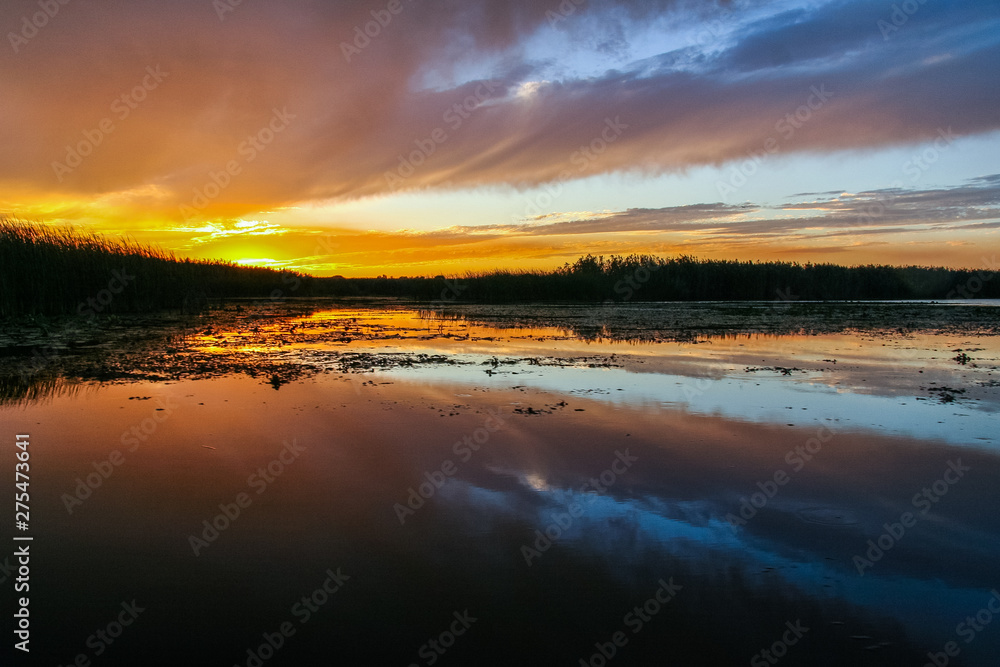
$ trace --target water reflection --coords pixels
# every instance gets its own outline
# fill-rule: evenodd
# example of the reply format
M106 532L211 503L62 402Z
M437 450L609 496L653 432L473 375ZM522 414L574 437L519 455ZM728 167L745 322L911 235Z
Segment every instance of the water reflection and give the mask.
M650 342L687 341L739 333L804 334L836 333L848 331L869 331L878 334L929 331L940 333L964 332L990 336L1000 333L995 310L1000 304L1000 300L959 300L937 302L816 302L779 300L768 302L673 302L648 303L608 302L598 305L563 304L559 305L449 305L422 311L424 317L477 323L500 328L523 327L537 328L555 327L577 338L595 341Z
M39 515L37 565L51 583L33 597L33 615L67 622L41 624L37 642L52 664L69 664L122 601L135 600L147 610L105 657L109 664L248 664L247 652L287 620L295 630L269 664L427 664L422 648L466 610L476 619L441 659L457 664L586 664L619 631L627 641L616 649L615 664L747 664L792 626L808 628L782 660L787 665L922 664L956 636L956 623L985 607L995 587L1000 543L1000 454L995 443L999 346L987 323L960 325L961 308L945 330L818 330L799 334L729 330L670 340L670 327L639 325L645 333L589 337L550 310L486 313L429 318L410 307L301 308L234 311L203 320L145 327L142 337L120 332L99 350L51 355L43 372L4 375L0 415L33 441L33 507ZM1000 635L986 628L950 664L989 665L1000 652ZM303 622L294 606L320 586L331 569L350 578ZM669 600L638 616L664 583L681 586ZM152 655L164 636L182 638ZM289 442L304 449L288 459Z
M56 397L76 395L88 385L58 375L44 374L37 374L33 376L13 374L0 376L0 405L23 405L52 399Z
M519 371L513 364L623 368L628 371L719 378L734 370L766 376L776 373L812 380L855 393L915 393L923 386L924 398L984 400L999 380L993 377L1000 355L996 341L996 309L988 306L885 304L881 306L840 304L658 304L599 306L465 306L442 311L419 310L403 305L325 307L313 301L235 306L197 318L145 318L132 322L107 320L104 331L86 330L85 341L59 337L77 329L54 326L45 336L30 325L7 326L0 337L0 371L7 380L0 400L46 394L51 378L60 376L80 381L125 381L215 377L242 372L276 386L321 371L353 372L398 367L483 364L484 358L496 360L487 374ZM594 318L601 320L598 336L587 328ZM949 381L964 383L949 393Z
M513 413L524 393L500 389L458 397L461 387L395 384L355 385L328 374L273 390L246 377L116 386L18 409L47 462L39 475L40 567L61 586L39 591L37 615L75 620L44 632L52 660L68 661L109 610L132 597L149 610L113 659L173 665L196 646L201 660L245 665L246 649L287 619L299 628L274 664L310 664L335 657L355 664L420 663L419 647L446 629L453 612L467 610L478 619L447 659L466 664L574 664L621 629L630 640L618 658L621 664L729 664L748 661L797 620L809 629L787 664L913 664L954 637L956 621L987 603L1000 550L1000 518L984 509L1000 502L1000 458L993 452L841 429L827 423L759 424L671 410L634 410L597 400L567 398L568 408L548 414ZM291 613L294 603L320 585L330 567L352 577L305 625ZM126 460L70 515L63 497L116 448ZM854 560L907 510L919 520L861 576ZM242 491L253 501L196 556L189 540ZM670 578L683 588L636 632L623 619ZM923 515L912 498L936 482L957 458L969 470ZM305 450L258 493L249 480L293 439ZM133 451L122 449L121 434L155 414L157 397L171 412ZM962 651L963 664L986 664L1000 647L995 634L984 633ZM789 477L750 517L734 525L744 500L761 491L780 469ZM448 465L455 467L402 522L396 507ZM161 661L147 652L153 637L186 636ZM498 416L503 424L466 455L459 445ZM821 433L828 434L807 460L800 449ZM527 564L525 547L539 551Z

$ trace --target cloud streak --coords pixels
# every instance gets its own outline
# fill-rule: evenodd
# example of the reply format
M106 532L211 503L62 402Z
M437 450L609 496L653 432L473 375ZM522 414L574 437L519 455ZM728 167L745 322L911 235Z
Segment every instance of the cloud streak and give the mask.
M342 50L385 4L299 2L243 3L221 21L208 1L132 2L123 7L79 0L66 6L26 45L1 55L0 182L14 201L28 201L39 192L68 201L115 196L123 208L173 219L234 160L241 169L197 213L204 218L230 218L311 201L347 200L413 189L518 188L606 173L653 175L742 160L776 136L783 153L865 150L932 139L942 128L964 137L1000 129L1000 9L986 2L927 3L886 40L877 25L892 9L879 3L831 2L814 9L804 6L766 15L757 3L611 2L591 0L563 19L551 20L560 3L498 1L402 1L401 10L347 63ZM675 211L637 211L586 221L535 224L518 233L529 236L620 231L681 231L710 215L725 220L746 212L707 206ZM736 30L720 42L693 46L679 42L670 31L724 11ZM52 168L110 116L116 125L61 182ZM775 126L806 103L814 85L833 92L824 108L787 138ZM147 67L159 67L170 75L120 120L112 106L141 83ZM552 79L552 58L537 44L551 38L578 45L576 71ZM265 129L276 108L295 117L250 161L240 148ZM38 10L34 1L6 2L1 26L15 33L22 17ZM904 197L882 223L920 218ZM660 44L653 56L630 58L630 44L642 39ZM727 222L726 233L758 234L763 222ZM825 202L846 217L854 201ZM408 162L413 171L396 182L388 176ZM607 140L608 122L621 126L613 143Z
M418 275L450 268L455 273L491 267L548 268L574 259L584 253L605 254L658 253L746 259L782 259L794 254L799 261L835 261L849 264L886 262L939 264L946 259L950 264L983 268L982 234L996 235L1000 225L1000 175L992 175L950 188L907 189L892 188L854 193L843 192L806 195L781 205L719 203L577 214L569 219L553 221L546 215L518 224L458 226L426 231L363 231L344 227L335 229L285 228L254 221L178 229L178 233L198 233L191 249L210 257L222 253L231 243L242 243L247 252L255 252L249 238L283 234L281 265L324 274L364 275L372 273L373 257L378 256L378 270L393 275ZM264 256L265 245L248 257ZM878 215L872 214L875 201L881 204Z

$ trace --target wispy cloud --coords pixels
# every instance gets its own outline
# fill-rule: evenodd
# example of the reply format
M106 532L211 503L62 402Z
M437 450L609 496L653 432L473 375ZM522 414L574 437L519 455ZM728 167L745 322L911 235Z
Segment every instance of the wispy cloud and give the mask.
M981 234L996 235L1000 225L1000 178L989 176L950 188L918 189L893 188L855 193L829 192L818 195L805 193L790 202L731 205L721 203L618 211L576 212L552 223L544 216L518 224L454 226L432 230L361 231L353 228L284 230L282 266L321 273L370 274L373 266L393 276L507 266L545 268L574 259L584 252L603 254L655 253L754 259L770 258L855 263L945 263L973 267L981 265ZM217 254L239 239L220 235L211 238L202 251Z
M834 94L817 121L803 126L781 149L789 153L871 149L932 138L943 126L962 136L1000 129L1000 9L992 2L927 3L887 40L877 26L892 4L836 1L815 6L784 3L771 12L761 3L616 2L593 0L551 26L550 4L526 0L428 1L409 4L361 53L345 63L342 48L370 18L370 6L320 2L244 3L221 23L208 2L190 0L168 3L141 0L124 5L68 4L55 22L16 54L9 48L0 57L3 101L0 105L0 182L15 198L42 190L72 200L109 196L118 207L180 220L178 208L235 160L240 168L202 211L205 218L232 218L301 202L383 195L395 191L385 177L405 159L421 162L399 188L528 187L549 181L614 172L651 175L742 159L776 133L776 123L805 103L812 85L825 85ZM160 66L170 77L95 146L84 163L58 183L51 166L84 141L149 66ZM249 161L245 142L262 133L277 107L296 117ZM609 117L629 126L596 160L574 161L580 150L597 142ZM718 40L683 41L681 28L720 16L734 29L717 30ZM546 37L573 45L573 61L556 68L557 55L544 52ZM7 2L3 16L10 25L38 6L27 0ZM630 229L654 223L648 213L628 213ZM597 222L565 221L562 233L595 228ZM471 105L485 81L493 90Z

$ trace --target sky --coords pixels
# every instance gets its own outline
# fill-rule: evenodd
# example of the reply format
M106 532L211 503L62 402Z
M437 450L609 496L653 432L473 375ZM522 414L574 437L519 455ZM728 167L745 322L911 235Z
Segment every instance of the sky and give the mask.
M582 255L649 254L743 260L940 265L994 269L1000 237L1000 2L979 0L832 1L382 0L327 2L316 0L133 0L4 0L0 16L0 215L132 237L187 257L220 259L328 275L455 275L493 269L553 269Z

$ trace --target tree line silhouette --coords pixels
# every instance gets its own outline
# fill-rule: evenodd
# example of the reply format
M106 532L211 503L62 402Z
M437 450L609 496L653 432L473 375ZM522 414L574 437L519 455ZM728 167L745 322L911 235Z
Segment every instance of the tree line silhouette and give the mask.
M397 297L441 304L454 302L513 303L566 301L593 302L724 300L868 300L1000 298L1000 280L994 280L995 271L922 266L851 265L697 259L689 256L665 258L651 255L601 256L586 255L553 271L496 270L459 276L372 278L318 277L267 268L239 266L230 262L183 259L156 248L127 240L0 218L0 316L76 314L85 315L127 313L171 309L198 310L210 301L235 298L356 297Z
M497 270L450 279L440 276L434 278L318 279L329 282L329 291L343 295L380 295L403 296L435 301L467 301L489 303L564 301L596 302L724 300L871 300L1000 298L1000 280L993 280L994 271L917 266L865 265L851 267L827 263L766 262L727 260L702 260L687 256L668 258L649 255L601 256L587 255L552 272Z

